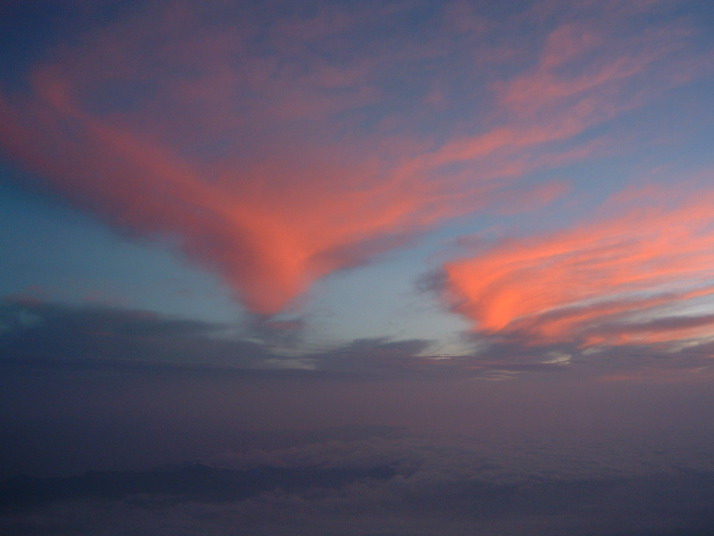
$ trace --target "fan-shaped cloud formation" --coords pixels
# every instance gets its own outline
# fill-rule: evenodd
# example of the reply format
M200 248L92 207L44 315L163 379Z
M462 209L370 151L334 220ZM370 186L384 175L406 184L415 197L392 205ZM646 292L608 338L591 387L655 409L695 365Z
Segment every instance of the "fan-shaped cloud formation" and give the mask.
M501 204L512 211L548 201L563 191L559 184L517 185L524 173L586 157L594 148L578 138L584 131L644 102L655 90L632 93L632 84L662 90L687 80L697 62L678 56L687 33L678 28L656 32L632 29L625 36L612 21L638 10L635 5L608 11L590 6L566 12L562 22L550 23L544 43L533 27L547 19L531 7L513 15L478 13L457 2L449 4L432 17L433 31L423 33L402 22L424 7L417 4L313 5L185 2L170 5L158 2L135 7L122 17L79 34L47 52L44 60L29 67L21 87L0 92L0 144L11 158L35 174L41 183L119 228L143 235L169 237L195 262L219 273L251 311L275 314L322 276L368 261L377 254L401 245L430 226L472 211ZM507 27L525 37L502 43L500 32ZM455 67L475 71L466 81L450 74ZM496 63L508 74L487 73Z

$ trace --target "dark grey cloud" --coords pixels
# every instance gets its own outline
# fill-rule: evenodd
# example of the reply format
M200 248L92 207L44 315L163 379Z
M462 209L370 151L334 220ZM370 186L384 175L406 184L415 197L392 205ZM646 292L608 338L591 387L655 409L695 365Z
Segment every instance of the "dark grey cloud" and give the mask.
M0 305L0 367L41 367L68 370L116 370L121 372L222 374L231 375L319 376L324 375L350 377L402 375L420 371L429 357L419 357L432 343L428 340L406 340L396 341L385 338L359 339L323 350L296 352L300 347L305 320L300 318L284 320L254 315L242 326L229 326L188 319L166 317L152 312L103 306L50 303L30 300L6 299Z
M701 505L712 490L711 382L693 380L692 362L710 360L701 347L667 355L662 383L593 382L593 377L652 368L665 357L637 348L603 350L595 360L566 345L537 348L492 339L481 353L465 356L428 356L428 340L362 339L300 357L313 369L272 368L276 360L289 364L295 357L277 355L267 342L235 338L224 326L173 319L136 311L7 301L2 313L0 375L0 479L23 473L60 484L87 471L142 472L162 464L198 459L227 471L249 471L262 466L294 475L307 468L318 472L294 488L258 486L259 492L211 501L170 489L139 488L119 497L87 494L37 503L31 511L8 505L3 511L0 534L237 534L474 535L474 526L486 534L586 534L607 536L693 530L710 520ZM327 469L351 477L330 487L313 485ZM395 470L389 478L368 478L369 471L387 467ZM578 441L587 446L578 456L568 456L566 446ZM484 382L516 376L523 381ZM688 381L670 383L679 371ZM116 345L100 346L107 337Z
M175 467L168 466L160 469L147 471L91 471L78 476L60 477L40 477L18 476L0 482L0 508L25 507L63 501L82 499L98 499L123 500L132 496L146 494L164 495L185 501L218 502L246 499L269 491L280 490L290 493L300 493L311 488L326 489L342 487L357 479L371 479L386 480L396 475L395 469L389 466L373 467L368 469L297 467L271 467L265 466L244 470L220 469L197 463L190 463L183 466Z
M187 319L168 318L146 311L84 305L75 306L26 300L6 300L0 309L0 349L5 357L26 360L48 360L68 362L99 361L139 362L184 364L191 363L246 365L267 354L258 344L247 341L220 337L226 326Z
M432 341L417 339L395 341L385 338L365 338L351 341L327 351L313 354L312 356L323 370L327 370L386 376L419 372L428 356L424 357L420 354L429 347Z
M674 349L670 344L622 345L602 345L596 352L573 343L543 344L534 342L526 333L517 330L506 333L463 333L464 344L473 346L473 353L460 355L432 355L429 350L433 341L426 339L394 340L386 338L357 339L323 350L299 351L305 323L303 318L281 319L255 316L241 327L218 324L183 318L173 318L146 311L94 305L72 305L6 298L0 305L0 366L4 368L39 368L70 371L96 371L144 374L178 374L266 376L298 378L386 379L424 377L481 377L485 379L505 379L519 375L557 374L599 375L655 368L662 371L711 370L710 343L702 342ZM709 322L709 315L700 317L661 319L626 328L652 331L696 327Z
M250 316L248 323L249 325L247 330L252 337L270 344L290 345L294 345L302 341L306 322L304 318L300 317L295 317L288 319L280 319L267 315L259 315L255 314Z
M437 441L395 433L358 439L327 440L272 451L274 463L247 469L221 469L195 464L148 471L97 473L50 479L32 478L5 480L0 489L18 494L0 507L0 527L4 534L45 534L115 535L136 533L197 535L202 534L301 535L394 536L429 535L462 536L477 534L580 536L656 536L705 534L714 522L709 500L714 492L714 473L691 459L687 465L670 453L668 460L648 466L637 463L636 449L619 455L630 460L629 464L600 455L600 464L593 466L592 452L580 452L568 457L555 443L544 449L514 449L487 454L473 442ZM543 472L543 463L553 471Z

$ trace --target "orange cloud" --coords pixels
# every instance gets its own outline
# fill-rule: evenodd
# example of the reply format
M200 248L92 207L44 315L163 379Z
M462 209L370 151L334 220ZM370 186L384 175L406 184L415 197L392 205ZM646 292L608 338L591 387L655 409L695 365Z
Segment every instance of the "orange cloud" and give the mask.
M396 67L415 62L433 78L440 76L437 63L462 51L448 33L423 44L421 36L389 36L390 48L361 38L360 27L388 17L401 18L395 7L371 15L328 8L311 15L256 14L216 2L213 9L188 1L170 9L161 3L148 4L139 15L126 17L77 37L78 45L59 47L29 70L26 92L0 92L0 144L11 158L39 177L40 183L123 230L172 240L195 262L219 273L250 310L267 314L278 312L316 280L335 271L354 266L404 242L427 227L500 201L512 208L527 205L513 183L525 173L590 154L575 138L583 131L634 105L622 97L626 81L646 73L654 58L666 57L669 47L643 47L623 57L599 48L608 36L578 38L579 30L566 26L553 30L535 67L504 82L484 85L483 92L496 91L493 117L464 129L449 126L451 134L438 144L428 134L412 134L411 114L418 116L433 85L426 82L412 109L398 118L388 109L401 103L402 94L389 87L406 87L413 82ZM537 298L524 302L504 289L482 315L486 328L499 327L542 306ZM566 63L592 57L583 72L566 80L554 73ZM526 199L548 202L559 189L547 185ZM569 55L557 56L563 45L579 39ZM552 147L553 142L572 142L567 149ZM383 133L389 123L397 125L389 135Z
M475 330L493 333L523 333L534 343L576 342L582 345L680 341L710 334L714 321L711 316L685 312L714 292L714 219L711 208L714 197L708 192L681 201L677 206L669 206L661 199L647 198L644 193L637 206L623 207L623 201L612 202L622 215L542 236L506 240L469 258L448 263L445 267L449 300L454 310L473 320Z

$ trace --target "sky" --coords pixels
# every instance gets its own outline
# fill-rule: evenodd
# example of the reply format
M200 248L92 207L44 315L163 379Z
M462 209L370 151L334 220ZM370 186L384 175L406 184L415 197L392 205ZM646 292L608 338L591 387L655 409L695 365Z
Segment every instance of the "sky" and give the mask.
M714 10L709 2L689 0L516 0L146 1L5 1L0 8L0 423L0 528L9 534L347 534L366 536L492 534L581 534L611 536L694 536L714 525L705 497L714 492L714 422L710 415L714 390Z

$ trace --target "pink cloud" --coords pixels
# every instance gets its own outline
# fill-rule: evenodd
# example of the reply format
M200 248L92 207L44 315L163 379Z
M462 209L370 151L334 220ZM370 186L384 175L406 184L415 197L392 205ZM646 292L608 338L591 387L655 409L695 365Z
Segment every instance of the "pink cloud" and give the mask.
M475 330L496 334L520 334L537 344L576 343L582 346L640 343L675 342L708 335L714 322L711 316L685 312L714 292L714 239L710 231L714 223L711 212L712 194L700 192L681 199L672 205L678 194L670 190L667 203L659 196L647 197L647 188L638 199L631 194L617 196L611 203L610 212L619 215L553 233L508 240L482 250L471 257L446 264L448 301L453 309L471 319Z
M557 166L572 155L587 157L595 146L576 143L577 135L634 105L623 97L628 81L644 75L655 60L666 55L671 48L638 48L623 56L602 45L611 36L569 25L557 27L546 42L535 67L485 89L495 89L494 114L484 123L456 129L438 144L426 133L413 134L411 121L388 110L399 99L385 87L410 83L399 74L404 64L446 57L461 50L443 34L425 43L414 37L391 36L388 48L357 37L362 24L373 24L397 8L371 14L326 9L312 15L235 16L228 3L215 12L188 1L168 10L162 2L78 37L79 45L58 47L30 70L28 94L0 93L0 143L10 157L39 177L41 183L119 228L154 237L169 237L195 262L218 273L250 310L267 314L278 312L319 278L366 261L440 222L499 202L514 209L547 202L564 189L555 183L534 189L531 197L517 180L534 169ZM581 74L563 78L555 72L566 63L596 57ZM461 32L492 27L476 14ZM414 105L421 108L435 86L429 82ZM389 136L364 124L384 125L395 119ZM566 152L552 148L553 142L573 142ZM447 87L440 91L440 107L449 106ZM453 25L453 11L444 20Z

